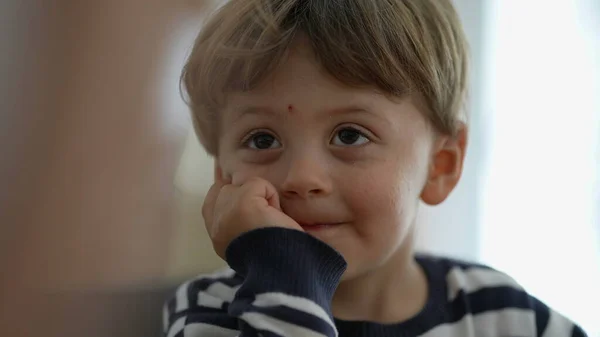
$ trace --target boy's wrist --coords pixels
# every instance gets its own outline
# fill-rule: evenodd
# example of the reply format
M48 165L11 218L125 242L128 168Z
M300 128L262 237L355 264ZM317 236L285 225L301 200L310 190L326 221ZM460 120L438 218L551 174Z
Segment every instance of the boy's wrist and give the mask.
M342 256L332 248L323 242L301 231L283 228L276 228L272 227L253 230L242 235L231 242L226 251L226 258L228 263L234 270L245 278L245 285L241 290L250 291L256 294L271 292L281 292L290 295L308 298L324 304L329 303L347 265Z

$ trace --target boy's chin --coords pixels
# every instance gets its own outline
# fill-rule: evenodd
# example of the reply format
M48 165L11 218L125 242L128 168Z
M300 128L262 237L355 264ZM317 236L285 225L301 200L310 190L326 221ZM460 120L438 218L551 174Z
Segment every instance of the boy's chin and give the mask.
M368 274L376 271L376 268L360 268L357 266L350 264L349 264L346 270L342 275L340 279L340 283L352 281L357 279Z

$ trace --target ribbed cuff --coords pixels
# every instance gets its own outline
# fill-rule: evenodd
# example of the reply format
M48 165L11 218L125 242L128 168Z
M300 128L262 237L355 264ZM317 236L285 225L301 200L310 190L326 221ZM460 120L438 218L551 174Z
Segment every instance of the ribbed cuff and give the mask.
M245 277L244 285L241 290L250 291L255 294L270 292L281 292L291 295L308 298L328 307L342 275L347 265L342 256L330 246L306 233L296 230L274 227L253 230L242 235L231 242L226 251L226 259L229 264L236 272Z

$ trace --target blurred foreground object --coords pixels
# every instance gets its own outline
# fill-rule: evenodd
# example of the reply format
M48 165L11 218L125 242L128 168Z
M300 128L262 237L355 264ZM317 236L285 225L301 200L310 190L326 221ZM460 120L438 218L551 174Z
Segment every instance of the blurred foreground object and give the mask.
M170 1L142 0L52 2L7 0L0 3L0 72L0 137L0 329L5 336L133 336L151 331L160 326L160 305L170 249L175 199L173 179L189 126L186 111L173 106L164 93L163 79L170 45L180 23L198 16L203 1ZM143 310L156 311L153 322L135 320Z

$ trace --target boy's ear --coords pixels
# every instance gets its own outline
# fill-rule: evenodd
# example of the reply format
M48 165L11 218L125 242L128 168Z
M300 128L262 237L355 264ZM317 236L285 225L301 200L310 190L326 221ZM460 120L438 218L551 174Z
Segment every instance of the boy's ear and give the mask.
M462 173L467 144L467 137L468 131L466 125L461 125L457 134L453 136L449 136L443 135L439 136L434 145L427 181L421 193L421 200L427 204L432 205L437 205L444 201L452 191L458 183Z

